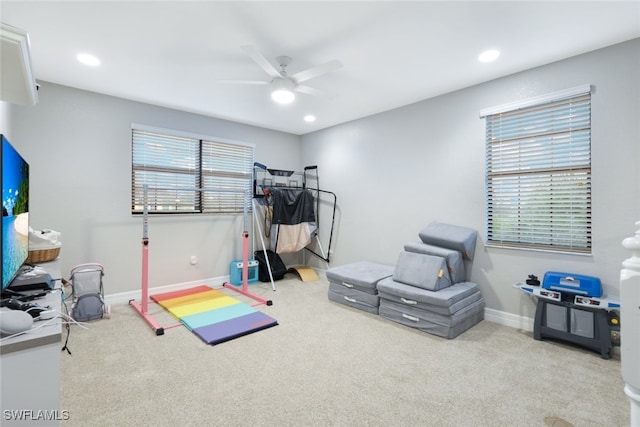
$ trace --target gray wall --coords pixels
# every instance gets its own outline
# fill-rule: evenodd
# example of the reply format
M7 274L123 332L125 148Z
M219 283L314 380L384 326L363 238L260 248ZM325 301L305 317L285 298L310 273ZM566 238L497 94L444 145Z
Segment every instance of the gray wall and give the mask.
M640 38L632 41L503 78L366 118L303 136L302 159L304 164L317 164L322 172L323 186L337 193L339 198L339 225L333 263L337 265L363 260L369 260L394 265L404 243L418 240L418 231L433 220L471 227L478 230L480 236L470 274L471 281L479 283L488 308L527 317L533 317L535 303L511 286L533 274L542 277L546 271L563 271L601 277L606 294L617 296L621 262L630 256L621 246L621 241L635 232L634 222L640 219L640 78ZM593 255L582 256L484 247L485 225L485 160L484 121L478 117L481 109L585 84L593 84L592 109Z
M11 142L10 136L11 138L11 123L10 116L11 104L0 100L0 133L4 134Z
M34 107L11 106L12 142L30 164L30 222L33 229L53 229L61 232L63 244L61 258L63 277L75 265L86 262L98 262L105 266L105 292L109 294L139 290L141 285L142 218L130 214L131 174L131 124L136 123L256 144L255 159L272 167L286 169L300 169L300 138L293 135L144 104L52 84L44 82L39 92L39 103ZM149 221L150 248L149 253L149 287L221 277L229 274L229 262L242 257L242 216L214 215L196 216L182 215L174 217L151 217ZM189 263L192 254L200 260L194 267Z

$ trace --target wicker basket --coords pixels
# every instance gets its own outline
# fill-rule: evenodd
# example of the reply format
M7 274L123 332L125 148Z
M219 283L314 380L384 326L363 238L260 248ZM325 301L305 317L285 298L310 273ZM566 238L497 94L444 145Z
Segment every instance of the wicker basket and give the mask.
M28 257L26 261L28 263L40 263L47 262L55 260L58 256L61 248L57 247L55 248L29 251Z

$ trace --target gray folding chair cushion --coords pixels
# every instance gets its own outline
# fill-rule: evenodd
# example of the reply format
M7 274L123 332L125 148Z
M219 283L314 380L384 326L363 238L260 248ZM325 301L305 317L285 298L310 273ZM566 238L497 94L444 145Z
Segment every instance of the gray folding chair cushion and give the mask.
M434 291L446 288L452 284L445 258L441 257L404 251L399 255L393 275L393 280L404 284Z
M419 242L412 242L404 245L404 251L419 253L430 255L439 256L445 258L452 282L457 283L462 282L466 280L466 274L462 252Z
M464 255L465 259L472 260L474 256L477 237L477 231L470 228L436 222L433 222L419 232L419 236L423 243L459 251Z

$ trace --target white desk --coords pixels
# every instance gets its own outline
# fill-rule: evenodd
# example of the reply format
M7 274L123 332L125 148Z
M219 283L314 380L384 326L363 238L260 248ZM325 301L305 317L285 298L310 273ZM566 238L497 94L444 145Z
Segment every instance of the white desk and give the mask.
M0 426L59 426L61 420L68 416L60 407L61 338L62 330L61 322L59 318L45 326L37 328L48 320L35 322L30 332L0 342L0 406L2 411L0 415ZM40 299L32 301L44 306L50 306L55 310L61 310L61 291L57 290ZM55 280L56 288L61 288L59 259L48 263L40 264Z

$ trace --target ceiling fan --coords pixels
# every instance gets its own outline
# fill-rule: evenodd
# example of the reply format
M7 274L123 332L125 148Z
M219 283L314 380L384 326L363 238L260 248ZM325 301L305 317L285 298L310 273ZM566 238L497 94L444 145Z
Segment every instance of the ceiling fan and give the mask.
M290 76L286 73L286 68L292 60L287 56L279 56L275 58L281 70L277 70L255 47L249 45L240 47L271 77L271 81L229 80L219 80L218 83L265 85L270 85L272 99L276 102L284 104L292 102L295 98L295 92L304 93L310 95L317 95L321 94L320 90L304 85L299 84L343 67L339 60L334 60L296 73Z

